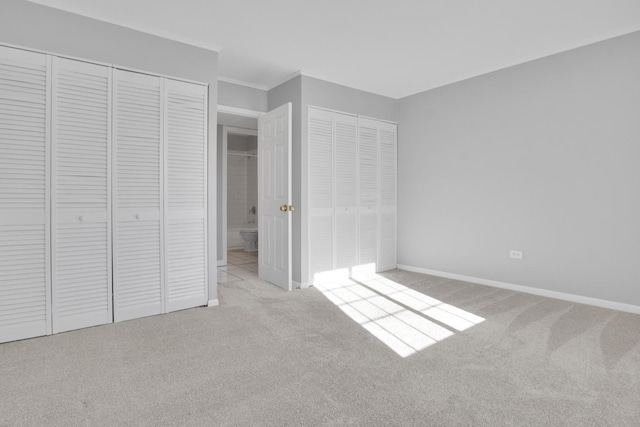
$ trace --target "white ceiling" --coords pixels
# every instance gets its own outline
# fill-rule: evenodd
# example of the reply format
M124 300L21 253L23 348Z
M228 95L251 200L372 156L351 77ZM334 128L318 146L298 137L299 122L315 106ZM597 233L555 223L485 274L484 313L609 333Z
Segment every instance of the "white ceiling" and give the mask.
M640 0L157 0L33 0L35 2L219 51L219 76L267 88L275 86L297 71L333 82L397 98L626 33L640 30Z

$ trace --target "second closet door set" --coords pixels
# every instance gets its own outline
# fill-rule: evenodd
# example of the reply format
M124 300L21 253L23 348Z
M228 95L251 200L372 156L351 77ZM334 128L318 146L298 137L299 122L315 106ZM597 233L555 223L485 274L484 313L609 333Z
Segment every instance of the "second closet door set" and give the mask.
M204 305L207 301L206 180L207 86L10 48L0 47L0 238L0 343Z
M397 129L396 124L313 107L309 107L309 265L311 281L316 283L331 278L323 274L339 271L352 273L354 267L364 266L368 270L383 271L396 268L396 163Z

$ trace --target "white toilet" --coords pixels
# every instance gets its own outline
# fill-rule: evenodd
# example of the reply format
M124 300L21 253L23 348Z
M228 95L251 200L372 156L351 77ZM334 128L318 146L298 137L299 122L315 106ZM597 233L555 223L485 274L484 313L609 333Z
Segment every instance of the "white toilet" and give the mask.
M249 252L257 251L258 249L257 245L258 239L258 228L252 228L250 229L241 229L239 232L244 242L244 251Z

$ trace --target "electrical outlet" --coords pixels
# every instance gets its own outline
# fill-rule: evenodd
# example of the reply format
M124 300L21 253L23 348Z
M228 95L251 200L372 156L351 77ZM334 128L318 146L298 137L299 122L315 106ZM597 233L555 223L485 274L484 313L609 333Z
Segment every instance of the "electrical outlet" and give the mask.
M523 258L523 253L522 251L514 250L510 250L510 258L522 260Z

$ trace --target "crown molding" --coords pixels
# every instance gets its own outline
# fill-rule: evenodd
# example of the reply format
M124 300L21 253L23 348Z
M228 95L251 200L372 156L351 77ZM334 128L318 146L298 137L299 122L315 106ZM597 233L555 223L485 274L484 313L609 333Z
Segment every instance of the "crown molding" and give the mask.
M303 73L299 70L288 75L283 78L276 81L277 82L268 86L268 90L271 90L295 78L301 75Z
M68 9L59 5L53 6L47 2L36 0L26 0L29 2L68 13L92 19L147 34L177 42L219 53L221 49L219 45L198 40L173 33L142 25L134 24L124 24L120 22L116 22L110 19L102 17L94 13L79 13Z
M303 70L299 70L295 72L290 74L276 83L269 86L269 90L270 90L291 80L299 76L307 77L342 86L352 89L393 99L399 99L392 96L383 93L360 87L355 86L330 78L323 76L319 74L313 73Z
M222 76L218 76L218 81L246 87L260 90L264 91L268 91L269 87L262 85L247 82L230 78Z
M372 90L371 89L353 85L345 83L335 79L324 76L319 74L313 73L306 71L302 70L298 72L302 75L302 76L319 80L337 85L343 86L352 89L392 99L399 99L398 97L389 95L388 93L384 93L380 91Z
M516 60L507 61L500 65L483 69L479 69L473 72L464 73L454 77L441 80L422 89L402 94L396 99L401 99L407 97L438 88L495 72L503 70L530 62L570 51L576 49L640 31L640 24L605 33L599 36L586 38L580 41L560 46L531 55L523 56Z
M307 77L342 86L352 89L368 93L393 99L399 99L384 93L361 87L355 86L330 78L314 73L309 72L304 70L299 70L277 81L278 82L269 86L269 90L281 85L299 76Z

